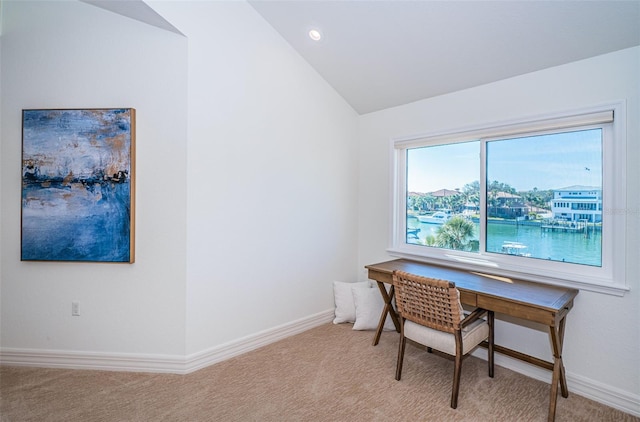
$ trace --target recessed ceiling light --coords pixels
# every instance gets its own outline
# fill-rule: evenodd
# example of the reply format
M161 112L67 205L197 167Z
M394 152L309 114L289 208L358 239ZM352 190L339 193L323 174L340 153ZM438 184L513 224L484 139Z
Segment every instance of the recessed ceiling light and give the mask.
M320 31L316 29L311 29L308 34L311 39L315 41L319 41L322 37L322 35Z

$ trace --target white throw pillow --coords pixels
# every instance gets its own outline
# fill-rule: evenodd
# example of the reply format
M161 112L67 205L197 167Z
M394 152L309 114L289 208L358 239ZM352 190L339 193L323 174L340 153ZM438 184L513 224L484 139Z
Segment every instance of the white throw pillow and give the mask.
M376 330L384 307L384 301L378 288L371 288L367 289L354 287L352 288L356 317L353 330ZM395 330L395 326L390 316L388 314L383 329L386 331Z
M335 317L332 323L336 324L348 322L351 323L355 322L356 318L354 301L352 292L352 288L356 286L360 288L371 288L369 281L357 282L345 282L333 281L334 290L335 310Z

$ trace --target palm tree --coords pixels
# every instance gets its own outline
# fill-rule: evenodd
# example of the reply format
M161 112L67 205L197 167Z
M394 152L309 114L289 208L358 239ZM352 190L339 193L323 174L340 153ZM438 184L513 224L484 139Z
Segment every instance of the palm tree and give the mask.
M407 209L412 210L418 212L425 212L433 208L433 204L435 199L431 194L427 193L409 193L407 197Z
M422 243L426 246L438 247L437 243L436 238L432 235L427 235Z
M473 236L475 228L473 223L460 216L454 216L441 227L437 230L436 240L437 246L450 249L459 250L466 250L473 246L470 244L470 240Z
M479 210L480 204L480 188L479 181L475 181L465 185L463 188L464 202L464 206L470 205L474 206L474 210Z

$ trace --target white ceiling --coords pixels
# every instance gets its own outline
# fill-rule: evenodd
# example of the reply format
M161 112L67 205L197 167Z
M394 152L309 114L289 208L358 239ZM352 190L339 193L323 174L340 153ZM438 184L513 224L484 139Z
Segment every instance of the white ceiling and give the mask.
M626 48L640 45L640 1L429 1L337 1L303 0L291 1L249 0L250 4L361 114L408 103ZM318 28L325 37L319 42L312 42L307 35L310 28Z
M635 46L640 45L640 0L613 1L509 0L496 1L372 0L248 0L249 4L293 46L358 113L363 114L424 99ZM81 0L87 3L175 32L180 32L141 0L114 1L106 0ZM306 35L311 28L318 28L325 37L319 42L314 42Z

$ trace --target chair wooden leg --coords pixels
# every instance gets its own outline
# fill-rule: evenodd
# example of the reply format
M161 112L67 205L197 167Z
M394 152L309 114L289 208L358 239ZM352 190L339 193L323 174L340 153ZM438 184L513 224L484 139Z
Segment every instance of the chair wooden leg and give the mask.
M457 330L454 334L455 338L456 350L454 372L454 376L452 389L451 402L451 408L456 409L460 384L461 373L461 369L463 358L463 345L461 331Z
M494 331L494 311L488 311L487 319L489 327L488 348L488 369L489 377L494 378L494 346L495 342Z
M455 358L454 377L453 382L451 400L451 408L456 409L457 407L457 403L459 391L461 374L462 356L461 352L458 352Z
M406 343L406 339L404 335L404 318L400 318L400 337L398 355L397 359L396 376L396 380L400 381L402 370L403 364L403 360L405 349Z

